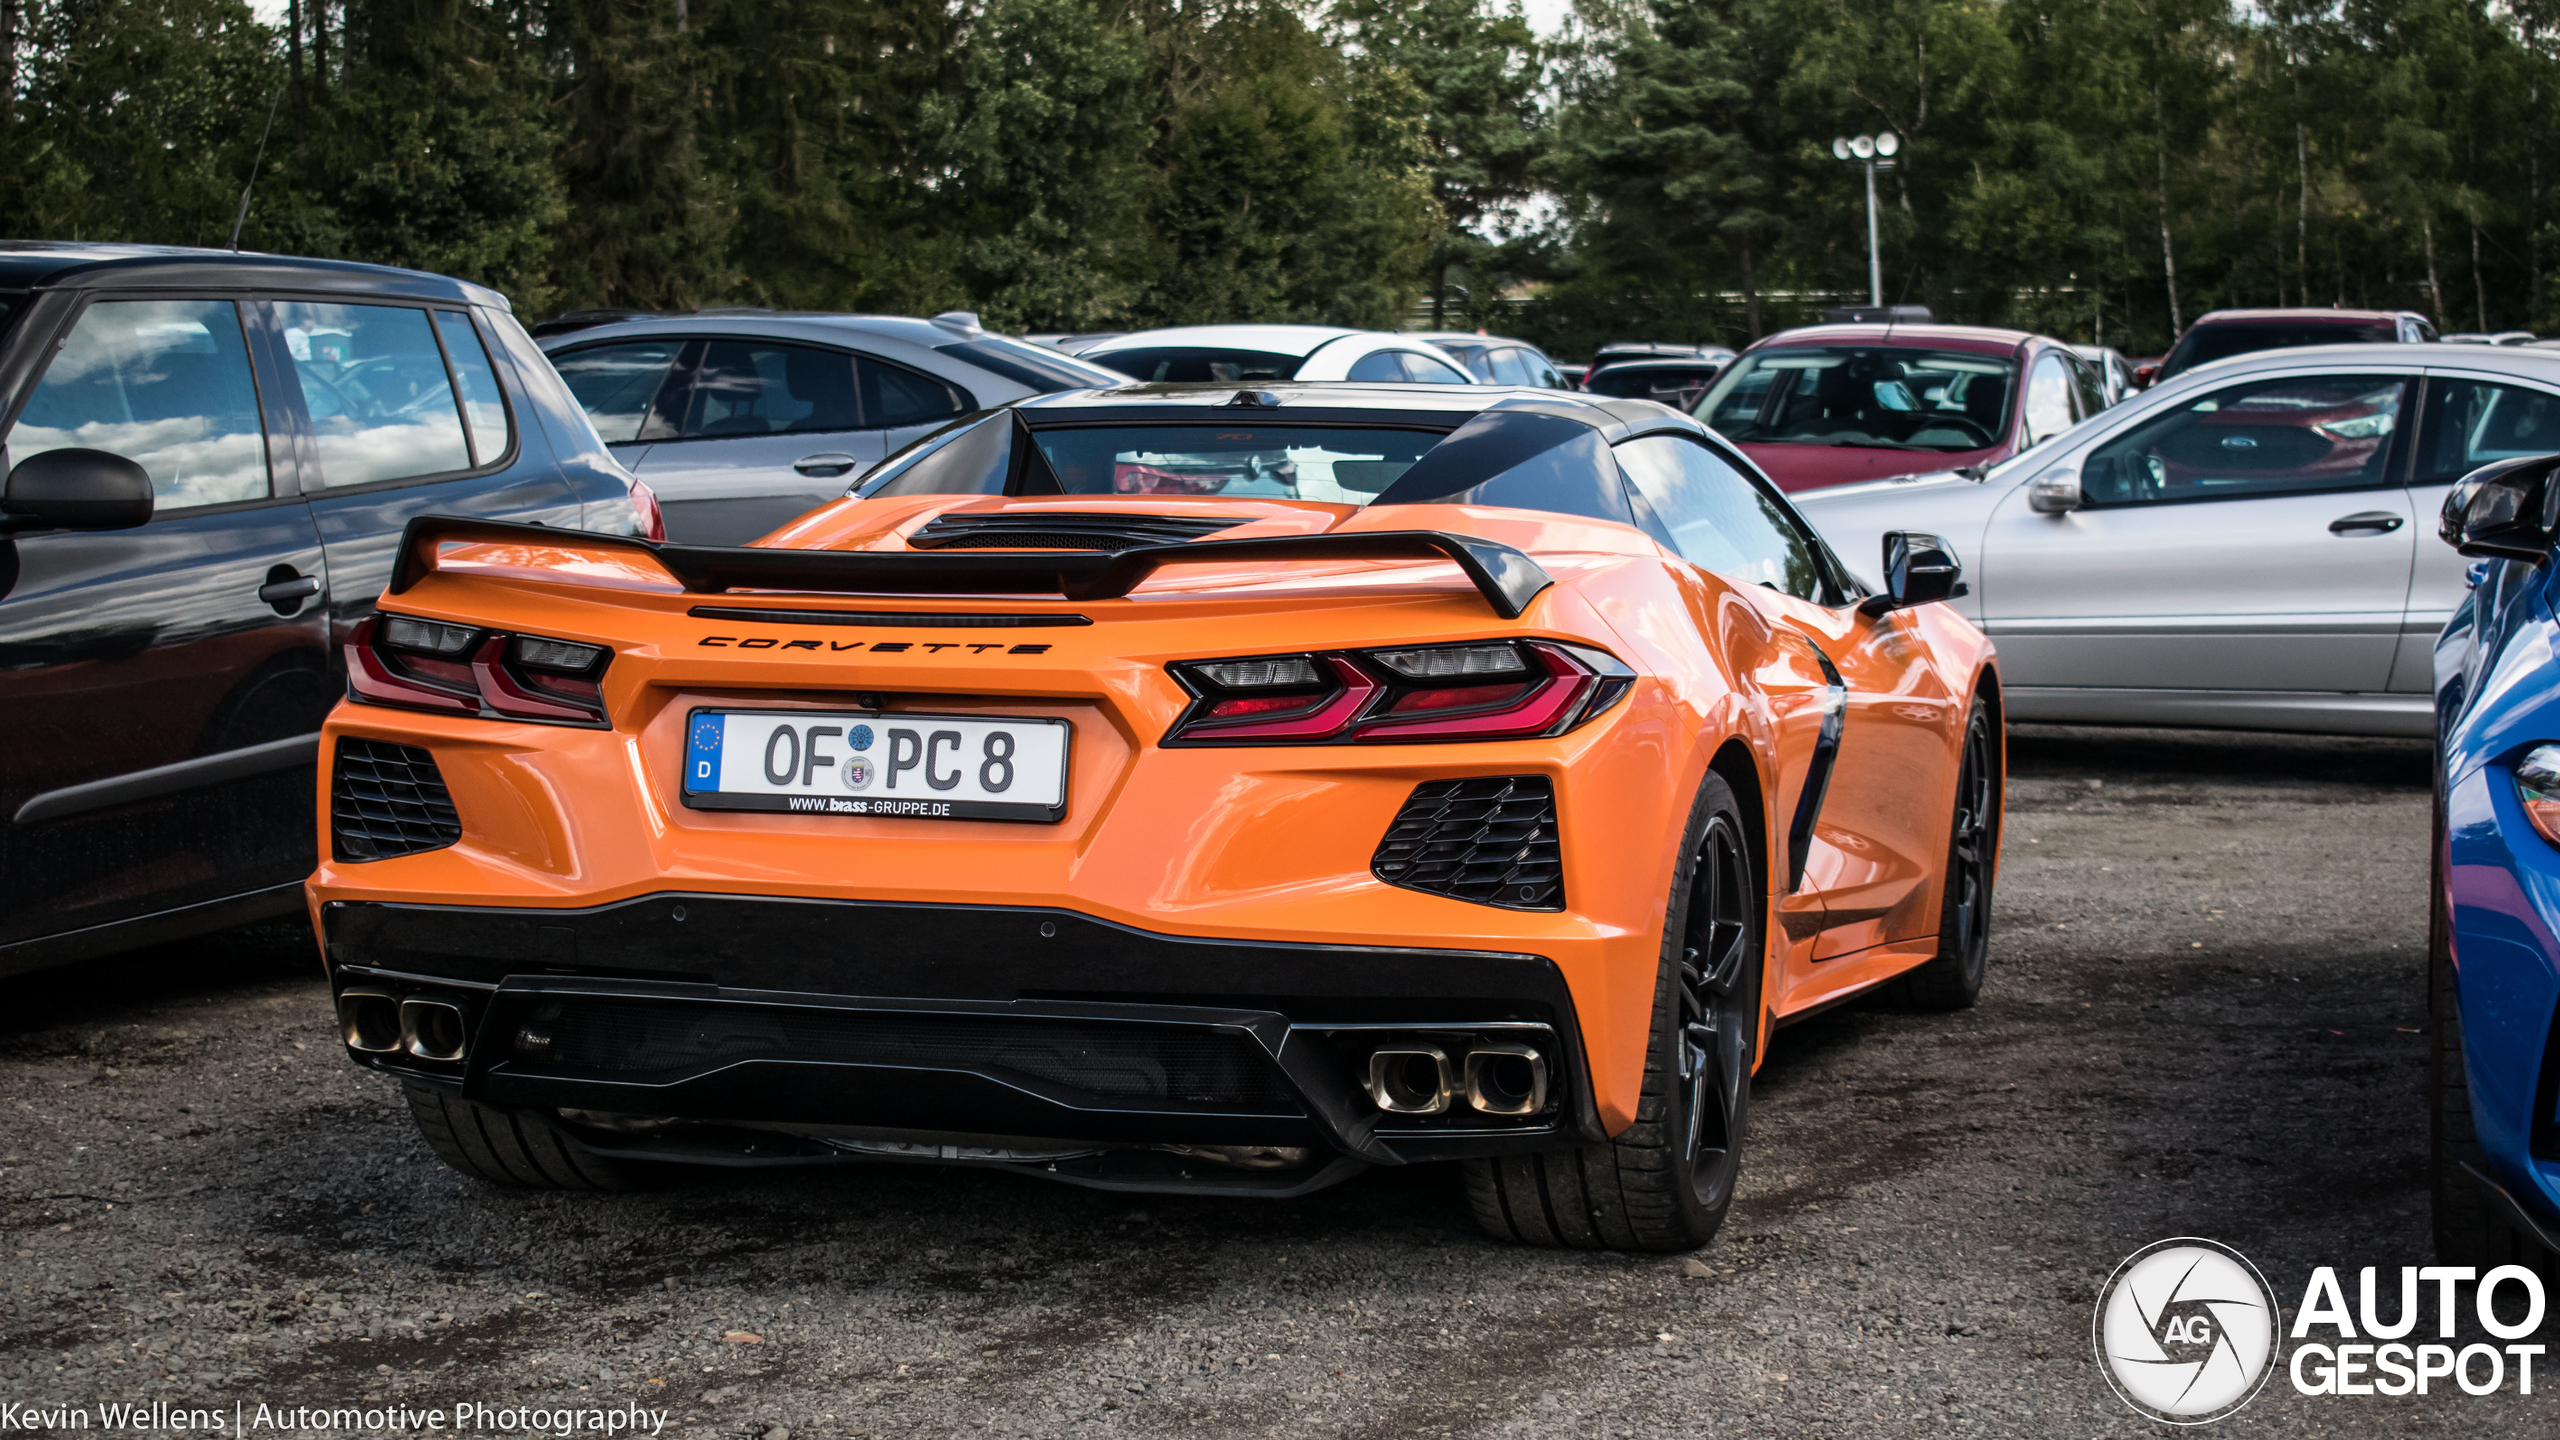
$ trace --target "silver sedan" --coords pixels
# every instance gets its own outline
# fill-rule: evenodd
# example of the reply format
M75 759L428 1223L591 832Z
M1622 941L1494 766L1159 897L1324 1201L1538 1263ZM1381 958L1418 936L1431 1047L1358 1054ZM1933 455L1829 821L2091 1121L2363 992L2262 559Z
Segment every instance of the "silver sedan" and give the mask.
M2495 459L2560 451L2560 353L2505 347L2369 344L2267 351L2205 366L2135 396L1978 477L1948 472L1798 494L1794 502L1871 584L1884 531L1923 530L1944 536L1964 563L1971 594L1955 602L1997 641L2010 718L2407 735L2431 734L2431 643L2465 593L2467 562L2435 538L2435 518L2453 481Z
M711 311L688 316L639 319L571 331L539 342L614 454L660 497L671 540L734 545L768 533L808 510L843 496L856 480L889 454L965 413L1038 394L1126 383L1126 377L1048 349L984 331L973 315L957 312L933 318Z

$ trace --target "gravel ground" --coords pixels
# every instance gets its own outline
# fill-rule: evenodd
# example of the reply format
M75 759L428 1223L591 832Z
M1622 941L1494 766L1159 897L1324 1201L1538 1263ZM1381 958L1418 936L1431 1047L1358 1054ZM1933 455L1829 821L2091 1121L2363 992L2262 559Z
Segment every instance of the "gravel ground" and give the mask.
M2092 1298L2119 1258L2156 1238L2202 1234L2240 1247L2292 1305L2313 1266L2428 1264L2420 1078L2428 753L2423 743L2020 727L1989 981L1980 1008L1952 1018L1848 1007L1782 1032L1760 1077L1741 1196L1728 1229L1695 1259L1540 1252L1488 1243L1469 1226L1453 1169L1379 1173L1298 1203L1116 1197L1006 1175L899 1167L709 1174L657 1194L596 1199L505 1193L446 1172L416 1137L391 1087L342 1061L304 934L252 932L0 985L0 1404L231 1406L639 1404L669 1411L667 1433L781 1439L873 1435L1637 1436L2179 1433L2137 1418L2111 1395L2089 1354ZM2322 1434L2525 1433L2540 1398L2302 1398L2280 1377L2224 1431Z

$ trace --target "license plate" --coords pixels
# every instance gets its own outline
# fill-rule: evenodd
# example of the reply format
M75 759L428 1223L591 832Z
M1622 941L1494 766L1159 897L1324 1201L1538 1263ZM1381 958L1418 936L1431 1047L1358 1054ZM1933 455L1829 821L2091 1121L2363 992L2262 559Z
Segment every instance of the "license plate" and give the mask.
M1065 720L1011 717L994 718L896 713L694 709L689 716L682 800L691 808L950 820L985 819L1054 822L1063 817L1071 728Z

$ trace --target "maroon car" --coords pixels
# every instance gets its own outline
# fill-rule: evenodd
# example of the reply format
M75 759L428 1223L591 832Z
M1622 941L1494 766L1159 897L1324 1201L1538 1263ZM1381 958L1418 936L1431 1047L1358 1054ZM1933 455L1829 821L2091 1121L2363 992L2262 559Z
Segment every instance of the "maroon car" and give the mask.
M2360 343L2425 343L2438 338L2434 325L2416 312L2301 308L2224 309L2207 313L2191 324L2164 359L2136 368L2136 382L2144 387L2204 364L2242 354L2300 346Z
M1968 325L1821 325L1782 332L1754 344L1720 375L1692 412L1750 455L1781 488L1790 492L1996 463L2039 443L2104 407L2102 383L2092 368L2063 341L2018 331Z

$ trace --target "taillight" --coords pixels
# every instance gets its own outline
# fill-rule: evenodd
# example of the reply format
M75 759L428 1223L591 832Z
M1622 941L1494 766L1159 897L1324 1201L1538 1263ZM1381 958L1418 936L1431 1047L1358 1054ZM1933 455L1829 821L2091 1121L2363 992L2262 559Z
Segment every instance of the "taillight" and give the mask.
M346 649L351 697L369 703L495 718L602 726L607 720L599 682L611 653L604 647L533 636L507 634L413 617L385 614L365 619L351 633Z
M1309 653L1176 663L1171 671L1194 699L1163 742L1170 745L1409 742L1537 737L1565 733L1618 702L1632 685L1634 672L1605 651L1556 641L1527 640Z
M635 478L630 483L630 497L637 513L639 536L648 540L662 542L667 539L662 506L653 489L645 483Z
M2560 845L2560 746L2541 745L2534 748L2513 766L2512 773L2519 800L2528 820L2546 841Z

